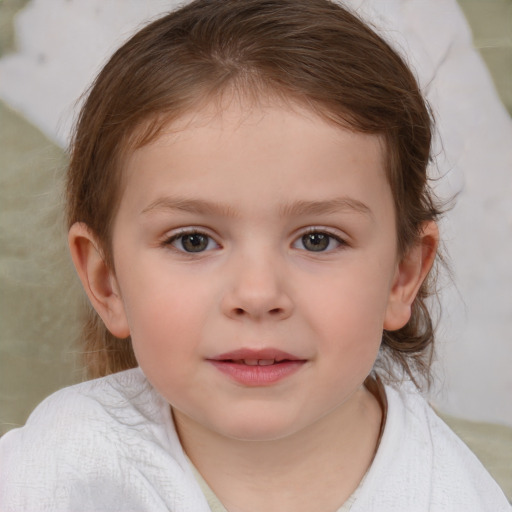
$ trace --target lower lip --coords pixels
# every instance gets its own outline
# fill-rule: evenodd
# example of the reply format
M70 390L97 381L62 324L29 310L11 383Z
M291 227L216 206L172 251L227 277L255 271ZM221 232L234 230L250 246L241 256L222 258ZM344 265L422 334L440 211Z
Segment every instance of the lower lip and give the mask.
M271 365L254 365L254 366L236 363L228 361L223 361L209 360L219 371L225 374L238 383L247 386L266 386L274 384L285 379L298 371L305 363L305 361L285 361Z

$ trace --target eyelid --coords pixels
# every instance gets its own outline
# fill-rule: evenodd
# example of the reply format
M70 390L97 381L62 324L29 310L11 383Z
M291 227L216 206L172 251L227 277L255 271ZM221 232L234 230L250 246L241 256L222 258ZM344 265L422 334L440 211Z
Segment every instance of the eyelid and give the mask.
M210 230L203 227L188 226L186 227L178 228L165 234L162 241L162 246L169 248L186 255L200 255L210 251L213 249L207 249L203 251L199 251L195 253L181 250L173 245L173 242L187 235L202 235L213 241L217 247L214 248L219 248L222 246L218 241L216 236L211 234Z
M339 244L338 247L331 249L323 251L318 251L319 254L324 253L324 254L333 252L341 248L342 249L350 245L348 241L348 236L341 233L338 229L325 227L326 226L308 226L307 228L303 229L293 238L292 247L296 248L295 245L297 243L305 236L309 234L324 234L333 239ZM301 249L310 252L316 252L314 251L308 251L305 249Z
M323 233L328 235L336 239L342 243L348 243L347 238L348 240L348 235L343 232L339 229L320 225L313 225L301 230L297 237L303 236L307 234L314 233Z

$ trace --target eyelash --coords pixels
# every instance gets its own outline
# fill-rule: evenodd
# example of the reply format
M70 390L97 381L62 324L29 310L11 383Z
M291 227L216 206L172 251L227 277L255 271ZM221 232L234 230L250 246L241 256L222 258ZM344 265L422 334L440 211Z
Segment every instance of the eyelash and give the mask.
M162 245L166 247L171 246L175 250L181 253L188 254L200 254L221 246L212 237L199 229L186 229L170 236L164 240ZM309 252L327 253L348 246L347 242L338 236L325 229L319 228L311 227L295 239L292 245L293 248L302 249L296 245L304 242L307 237L313 235L320 235L315 243L321 247L324 240L327 240L327 246L318 250L313 249L309 250L303 246L302 250ZM194 237L192 236L204 237L206 240L206 246L196 251L192 250L187 250L183 244L187 237ZM337 244L335 248L329 248L333 241ZM174 245L181 240L181 248ZM191 245L199 246L200 240L196 243ZM216 247L211 247L212 241Z
M198 229L184 229L175 234L174 234L167 238L163 241L163 245L167 247L171 246L177 251L186 254L199 254L211 248L210 246L212 242L218 247L220 247L218 243L209 235ZM205 237L207 245L204 249L196 251L192 250L190 251L186 250L183 244L186 237L192 237L194 236ZM182 248L177 247L175 244L177 241L182 240Z
M323 228L312 227L307 229L305 233L301 234L294 242L293 247L299 248L295 245L301 242L304 244L304 239L311 235L321 235L326 237L328 245L325 249L320 249L316 251L312 250L304 249L308 252L329 253L341 248L347 247L348 245L346 241L337 235L334 234ZM333 240L337 244L336 247L328 249L331 244ZM317 242L321 243L324 239L320 237Z

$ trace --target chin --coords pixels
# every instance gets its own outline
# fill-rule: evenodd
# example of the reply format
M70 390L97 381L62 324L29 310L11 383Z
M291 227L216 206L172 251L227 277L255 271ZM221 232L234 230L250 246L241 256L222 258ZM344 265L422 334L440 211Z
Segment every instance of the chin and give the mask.
M266 415L250 416L236 419L231 416L229 424L218 425L217 432L225 437L240 441L263 442L279 440L291 436L298 431L297 422L292 420L288 421L281 416L273 418Z

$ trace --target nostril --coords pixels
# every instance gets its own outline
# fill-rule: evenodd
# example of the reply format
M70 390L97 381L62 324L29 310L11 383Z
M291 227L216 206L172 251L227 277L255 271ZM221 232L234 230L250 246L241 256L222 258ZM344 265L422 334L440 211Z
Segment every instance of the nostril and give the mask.
M270 310L269 309L268 314L272 316L278 316L282 314L284 309L280 308L274 308ZM248 312L242 308L235 308L234 307L233 312L235 316L243 316Z

